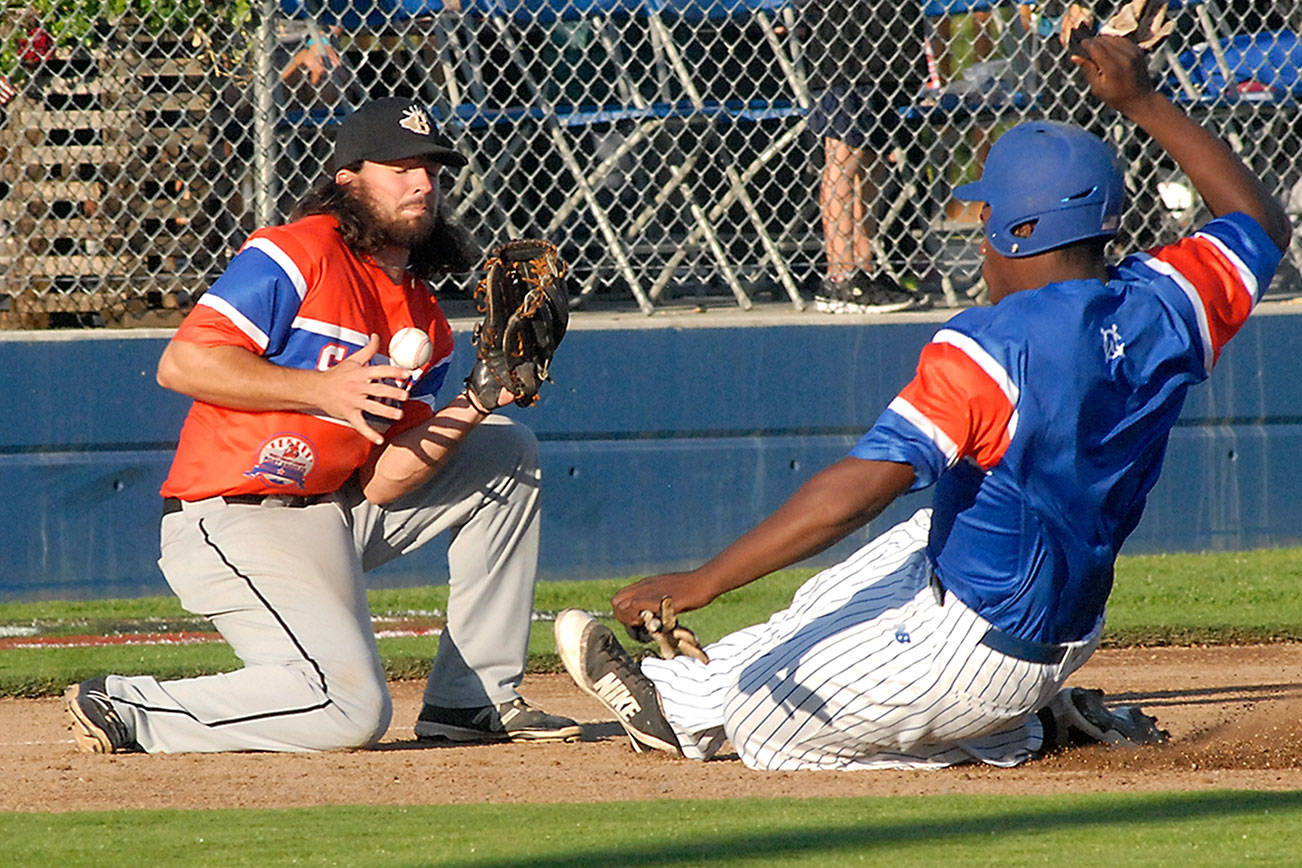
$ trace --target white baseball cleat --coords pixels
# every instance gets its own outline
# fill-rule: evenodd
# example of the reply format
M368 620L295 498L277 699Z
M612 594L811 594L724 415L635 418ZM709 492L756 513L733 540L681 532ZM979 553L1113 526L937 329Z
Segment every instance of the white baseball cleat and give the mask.
M568 608L557 617L554 630L558 651L567 671L578 685L612 712L630 737L634 751L640 752L649 749L662 750L681 756L682 752L676 735L665 717L655 685L641 671L639 666L622 647L610 629L585 612Z

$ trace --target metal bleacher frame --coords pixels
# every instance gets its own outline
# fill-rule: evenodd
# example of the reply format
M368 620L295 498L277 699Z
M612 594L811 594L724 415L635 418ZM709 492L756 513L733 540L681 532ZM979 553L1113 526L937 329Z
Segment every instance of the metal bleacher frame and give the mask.
M1179 51L1170 39L1156 52L1165 88L1180 106L1216 122L1231 147L1251 163L1249 143L1274 140L1280 125L1295 122L1302 107L1302 83L1295 79L1302 59L1302 37L1290 31L1226 32L1219 25L1227 19L1217 7L1216 0L1168 0L1168 14L1175 20L1177 33L1197 33L1203 40L1198 43L1186 38L1187 48ZM1295 231L1287 252L1294 268L1302 272L1302 235ZM1291 55L1277 49L1278 41L1286 36L1292 39ZM1283 81L1283 66L1292 65L1295 81ZM1290 180L1302 184L1302 173ZM1254 171L1263 171L1263 166L1253 166Z

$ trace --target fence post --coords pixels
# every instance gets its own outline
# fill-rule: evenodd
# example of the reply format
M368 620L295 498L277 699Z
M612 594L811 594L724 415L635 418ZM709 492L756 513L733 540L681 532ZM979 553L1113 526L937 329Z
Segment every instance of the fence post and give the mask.
M264 226L276 222L275 210L277 199L275 168L275 133L272 56L274 49L274 17L276 9L275 0L263 0L259 13L259 19L255 37L257 42L254 80L253 84L255 97L254 120L256 144L254 158L256 170L255 207L257 225Z

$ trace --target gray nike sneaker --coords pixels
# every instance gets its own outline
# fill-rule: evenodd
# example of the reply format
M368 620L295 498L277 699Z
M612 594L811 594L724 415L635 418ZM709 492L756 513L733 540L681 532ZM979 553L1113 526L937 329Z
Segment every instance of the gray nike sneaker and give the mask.
M682 752L676 735L665 717L655 685L641 671L640 667L622 647L610 629L580 609L568 609L559 614L554 627L558 651L567 671L579 686L594 697L613 713L629 736L634 750L640 752L649 749L666 751L681 756Z

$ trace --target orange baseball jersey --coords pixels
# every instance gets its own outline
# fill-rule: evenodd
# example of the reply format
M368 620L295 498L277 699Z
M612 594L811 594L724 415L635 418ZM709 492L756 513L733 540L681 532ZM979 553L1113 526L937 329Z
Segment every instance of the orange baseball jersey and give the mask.
M427 331L434 346L431 360L416 373L402 419L390 427L387 437L428 419L454 350L451 327L425 283L411 278L397 285L372 261L358 256L341 240L334 217L319 215L254 233L180 326L174 339L207 346L230 345L246 348L275 364L291 368L324 370L364 347L373 332L385 349L394 332L411 325ZM241 411L196 400L189 411L162 495L192 500L223 494L319 494L334 491L367 459L373 446L347 423L321 413L284 411ZM377 353L372 364L388 364L387 357Z

